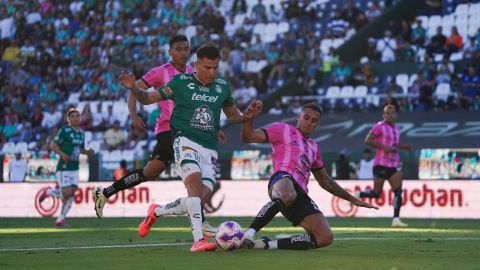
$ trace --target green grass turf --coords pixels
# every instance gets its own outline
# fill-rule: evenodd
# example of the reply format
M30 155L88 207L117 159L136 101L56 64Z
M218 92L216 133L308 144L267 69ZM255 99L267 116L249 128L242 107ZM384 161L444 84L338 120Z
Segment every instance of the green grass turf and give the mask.
M137 227L141 218L108 218L100 220L91 218L76 218L68 219L69 227L65 229L53 228L54 219L0 218L0 269L113 269L117 270L124 269L216 269L220 270L235 269L290 269L385 269L390 270L413 269L480 269L480 220L443 220L405 219L411 226L406 229L389 229L390 219L348 218L328 218L335 234L335 241L331 246L321 249L305 251L279 251L238 250L231 252L222 252L192 253L188 251L193 241L186 217L160 219L148 236L142 240L137 234ZM282 233L293 234L302 232L302 228L295 228L282 218L277 218L257 236L264 234L273 238ZM207 218L215 226L225 220L236 220L246 229L252 218ZM61 248L49 250L40 250L44 248ZM132 246L149 244L153 246ZM9 251L5 249L22 249Z

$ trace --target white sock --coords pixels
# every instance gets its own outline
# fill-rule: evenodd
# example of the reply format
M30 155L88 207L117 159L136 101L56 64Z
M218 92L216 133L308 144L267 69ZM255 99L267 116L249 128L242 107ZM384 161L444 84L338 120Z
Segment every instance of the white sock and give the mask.
M73 196L70 197L64 200L62 207L60 216L59 217L65 218L70 210L73 204L74 198Z
M154 212L156 216L171 215L182 215L187 214L187 197L182 197L170 203L163 205L159 205L155 208Z
M246 238L253 239L254 236L256 232L257 231L252 228L248 228L248 229L244 234Z
M273 240L268 242L269 248L267 249L278 249L278 242L277 240Z
M62 199L63 199L63 196L62 191L59 187L59 189L48 189L46 193L47 195Z
M194 239L194 243L205 237L204 236L201 227L202 220L201 215L201 199L198 197L188 197L187 200L187 204L188 214L191 224L192 232Z

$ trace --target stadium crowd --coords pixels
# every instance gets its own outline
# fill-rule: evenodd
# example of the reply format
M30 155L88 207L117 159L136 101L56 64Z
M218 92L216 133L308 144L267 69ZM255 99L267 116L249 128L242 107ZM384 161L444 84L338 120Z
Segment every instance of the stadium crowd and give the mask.
M320 80L324 85L358 85L375 86L382 93L395 93L395 80L375 76L367 63L360 65L348 65L336 54L336 48L357 31L376 18L392 1L344 1L345 6L333 1L204 0L124 1L77 0L73 1L31 1L1 1L0 8L0 102L3 108L0 116L1 142L36 142L31 150L45 150L63 120L66 107L81 104L83 130L102 133L102 149L116 149L131 148L136 140L151 139L153 134L144 134L131 129L125 104L126 93L116 78L121 69L130 70L138 77L149 69L168 61L168 38L177 33L183 33L189 38L192 52L203 43L212 42L221 47L222 57L219 73L231 82L237 106L242 109L253 99L266 97L292 78L297 78L301 86L297 95L311 95ZM409 93L418 93L417 99L405 98L386 100L397 104L404 111L415 109L428 110L438 106L432 97L434 88L441 82L449 82L453 91L461 92L468 85L478 92L478 68L473 64L461 78L461 71L453 70L448 56L457 50L453 46L444 46L446 61L434 64L428 52L422 59L417 79L412 84ZM418 55L404 47L408 45L424 46L427 51L436 51L427 37L422 40L421 31L405 22L388 24L385 38L370 41L373 49L365 54L370 61L418 61ZM444 109L478 107L478 100L466 99L467 95L458 94L456 100L446 99ZM380 50L382 40L390 38L395 36L398 49L389 55ZM477 60L478 34L463 50L473 61ZM138 112L152 128L159 111L142 109ZM298 111L299 103L295 102L290 109L278 103L270 112L277 113L283 109Z

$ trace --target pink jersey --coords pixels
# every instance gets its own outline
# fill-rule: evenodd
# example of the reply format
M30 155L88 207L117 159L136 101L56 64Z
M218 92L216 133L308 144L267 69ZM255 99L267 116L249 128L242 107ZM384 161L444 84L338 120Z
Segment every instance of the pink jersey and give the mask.
M323 162L319 147L312 139L304 137L297 128L289 124L283 123L275 123L264 129L272 146L273 174L280 171L284 171L292 175L294 179L303 190L308 193L308 180L310 176L310 172L312 168L323 168Z
M384 121L380 121L371 129L370 133L376 136L376 142L386 146L393 147L397 149L397 150L387 153L381 149L376 148L376 153L374 161L374 165L379 165L387 167L396 168L400 166L400 160L398 150L400 139L400 129L396 125L392 126Z
M153 68L145 74L141 79L150 86L156 88L164 86L170 81L172 80L175 75L184 73L176 69L176 67L170 62L161 66ZM165 100L157 103L159 108L161 112L157 119L155 127L155 135L161 132L170 131L170 119L174 108L174 104L172 100ZM194 68L188 65L187 64L185 73L193 72Z

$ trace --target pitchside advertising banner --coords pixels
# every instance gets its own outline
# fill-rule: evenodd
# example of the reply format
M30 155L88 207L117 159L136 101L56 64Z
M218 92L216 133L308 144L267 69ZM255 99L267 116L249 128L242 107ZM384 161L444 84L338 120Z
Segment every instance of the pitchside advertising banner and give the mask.
M475 181L458 181L404 181L404 187L403 206L401 212L401 217L420 218L463 218L480 219L480 185ZM148 206L152 203L165 204L187 194L182 181L170 181L168 182L147 182L125 191L120 192L111 198L104 211L104 217L144 217ZM247 181L221 181L220 187L206 207L207 215L214 216L255 216L264 204L269 201L266 181ZM0 217L43 217L56 216L60 213L61 203L59 199L47 198L41 205L37 202L42 189L54 185L41 183L0 184ZM381 209L377 210L359 208L342 199L333 196L314 183L310 183L310 195L326 216L355 217L391 217L393 212L392 203L394 194L386 188L380 198L368 201ZM70 217L94 217L94 205L92 201L92 189L99 184L107 187L108 183L81 183L75 197L75 203L69 214ZM371 187L371 183L367 183L363 181L336 181L344 188L352 193Z
M424 113L398 113L397 123L401 130L401 141L413 143L415 149L428 148L480 148L480 118L478 112L426 112ZM320 146L322 150L361 149L365 148L364 139L368 132L374 124L382 119L382 113L351 113L347 114L327 114L322 117L320 126L311 136ZM221 151L264 149L271 149L269 144L254 144L248 145L239 141L240 125L231 125L225 129L228 139L228 144L219 146ZM261 115L253 121L256 128L266 127L275 122L287 122L296 125L296 116L290 115L273 116L269 115Z

